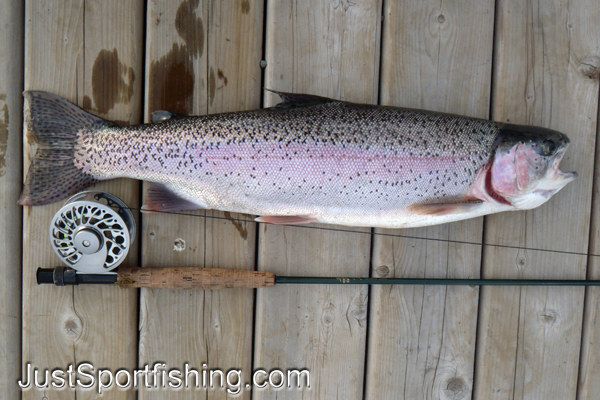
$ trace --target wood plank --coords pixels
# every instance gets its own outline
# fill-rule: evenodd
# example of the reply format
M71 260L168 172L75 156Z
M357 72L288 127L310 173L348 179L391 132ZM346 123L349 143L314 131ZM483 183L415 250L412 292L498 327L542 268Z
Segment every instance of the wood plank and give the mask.
M260 108L260 60L262 49L263 3L230 1L221 2L203 2L186 0L178 2L151 1L148 8L147 75L147 119L150 112L161 109L193 115ZM198 371L219 369L225 373L233 368L249 374L251 369L254 294L252 290L201 291L142 290L142 314L140 328L140 366L158 361L166 363L168 368L184 369L185 362ZM188 266L245 269L255 269L256 226L252 219L244 215L207 211L193 214L217 219L158 214L144 214L142 233L144 237L142 252L143 265L151 267L168 266ZM224 398L228 396L224 389L197 389L175 390L140 390L140 399ZM241 398L250 399L250 391L243 388ZM250 375L242 377L244 383L250 381Z
M572 141L562 164L562 170L577 170L579 178L538 209L486 217L485 242L492 245L534 248L542 251L503 248L495 246L485 247L483 272L484 278L526 278L583 279L586 275L592 180L598 99L598 79L590 79L589 57L597 56L599 41L600 11L593 1L567 2L562 1L530 2L498 0L497 11L492 115L495 120L549 127L567 133ZM540 399L554 398L575 399L579 361L584 293L582 288L487 288L482 289L476 369L475 397L491 399L517 398ZM544 250L574 252L583 255L548 252Z
M0 68L3 72L0 76L0 227L2 233L0 237L0 302L3 308L0 319L0 392L8 398L20 399L19 388L16 383L21 377L20 359L21 355L21 244L22 216L20 207L16 204L22 184L22 98L21 94L23 82L23 4L19 2L2 2L0 6Z
M329 398L362 399L366 341L366 321L368 290L366 286L347 287L294 285L258 290L257 300L254 368L267 370L309 369L311 376L310 387L278 389L270 387L254 390L255 399L322 399ZM276 90L308 93L352 101L375 103L377 98L381 2L376 0L364 2L335 1L327 2L313 0L301 2L269 2L267 7L265 87ZM371 237L368 229L353 229L363 233L348 233L261 224L259 232L259 269L281 275L312 276L368 276ZM274 105L279 100L267 93L266 105Z
M596 345L600 339L600 288L592 287L586 289L581 352L581 358L578 385L578 400L594 399L600 391L600 382L597 378L600 374L600 348ZM600 279L600 171L596 168L594 179L591 226L587 278L596 280ZM591 66L600 72L600 56L596 60L591 60ZM600 159L600 148L597 141L595 162ZM600 130L600 107L595 129ZM600 75L596 75L594 79L599 79ZM596 31L600 31L599 25Z
M443 398L464 399L471 398L479 290L475 287L395 286L372 287L367 378L367 399L390 399ZM487 118L490 99L494 1L442 2L386 3L383 39L381 90L382 103ZM410 236L416 239L375 236L371 275L378 277L479 278L481 254L481 245L440 242L435 239L482 243L483 218L478 218L455 223L425 228L397 230L375 230L379 233Z
M26 4L25 89L45 90L60 95L102 117L135 123L140 122L142 25L143 1L91 1L52 1L44 3L30 2ZM41 207L28 207L24 210L23 279L23 363L31 363L41 369L67 368L70 363L75 366L84 359L96 368L107 368L114 371L120 368L132 369L136 366L137 312L137 292L97 286L68 288L35 285L35 272L38 267L53 267L60 264L50 247L46 226L61 204L57 204ZM120 180L99 185L98 189L113 193L133 207L139 204L138 184L131 181ZM27 390L22 398L40 398L45 394L60 399L96 397L97 385L90 389L60 390L53 388ZM29 165L36 148L32 134L28 132L25 141L25 168ZM113 387L110 394L112 398L133 398L136 392L119 390ZM136 265L137 254L135 244L126 262Z
M586 289L585 298L585 304L580 367L578 382L578 399L585 400L591 400L597 397L600 390L600 382L597 380L600 375L600 350L596 344L600 339L600 289L596 287ZM597 256L590 258L588 279L600 279L600 268ZM596 224L595 217L591 223Z

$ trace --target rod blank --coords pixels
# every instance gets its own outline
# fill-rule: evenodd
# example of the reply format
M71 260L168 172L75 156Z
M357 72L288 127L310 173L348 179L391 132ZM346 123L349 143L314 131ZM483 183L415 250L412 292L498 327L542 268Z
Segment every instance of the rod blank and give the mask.
M482 286L600 286L600 280L539 280L517 279L456 279L412 278L371 278L341 277L337 278L327 277L282 277L276 276L275 280L275 284L358 284L381 285L459 285Z

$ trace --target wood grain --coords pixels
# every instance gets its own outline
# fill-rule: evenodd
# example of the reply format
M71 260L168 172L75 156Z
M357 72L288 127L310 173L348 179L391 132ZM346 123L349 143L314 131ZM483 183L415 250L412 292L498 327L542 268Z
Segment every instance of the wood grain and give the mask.
M461 399L471 398L479 290L475 287L383 286L372 288L367 379L367 399L414 399L418 398ZM494 1L469 1L465 2L386 3L384 18L381 93L382 104L419 108L487 118L490 99ZM375 236L372 263L372 275L376 277L479 278L481 256L482 218L427 228L397 230L375 230L380 233L410 236L415 239ZM470 242L474 245L434 241L438 239Z
M571 145L561 165L564 171L576 170L580 177L538 209L486 217L485 240L487 244L532 248L541 250L523 250L495 247L485 247L483 273L485 278L528 278L583 279L586 275L587 256L583 255L548 252L544 250L587 253L591 206L591 195L598 98L598 79L590 79L589 59L598 56L600 12L593 2L548 1L543 3L499 0L497 10L492 116L497 120L548 127L567 133L571 140ZM579 361L584 293L583 288L534 288L530 287L505 289L487 287L482 290L476 366L476 397L492 399L518 398L539 399L556 398L575 399Z
M22 184L22 98L21 94L23 82L23 4L19 2L2 2L0 6L0 68L3 72L0 76L0 232L0 287L0 303L2 307L0 314L0 385L0 393L9 398L17 399L20 395L16 382L22 377L20 365L21 353L21 249L22 211L16 203Z
M23 158L20 145L22 80L19 51L25 51L24 87L59 94L100 116L123 124L141 122L141 115L161 108L182 113L201 114L257 108L260 104L262 37L264 1L147 1L38 1L0 3L0 157L4 157L6 173L0 172L0 236L0 304L0 389L3 398L20 398L16 381L28 361L41 369L62 368L85 361L116 371L162 362L180 370L185 362L197 369L310 369L311 389L252 389L254 398L363 398L378 398L507 399L596 399L599 391L600 290L594 289L554 288L392 287L287 285L257 290L255 352L252 356L254 298L251 290L205 291L142 290L138 316L136 291L95 286L63 288L35 285L36 267L55 267L59 262L49 247L46 226L61 204L21 209L14 206L21 182L37 146L31 133L23 132ZM258 254L258 269L283 275L367 276L371 249L373 277L478 277L481 255L484 278L600 278L598 259L583 254L600 254L599 172L592 173L597 131L600 58L600 12L594 1L546 0L542 2L497 0L494 38L494 5L489 1L418 3L371 0L267 2L265 88L306 92L353 101L401 105L485 117L490 106L493 119L551 127L567 133L573 142L561 169L578 171L580 177L539 210L488 217L483 230L487 247L422 240L434 239L481 242L481 219L443 226L392 232L415 238L375 237L372 250L368 228L355 233L255 224L250 217L209 211L195 213L200 216L144 215L139 226L143 266L199 266L253 270ZM110 390L106 398L226 398L224 389ZM95 390L30 389L23 392L23 399L53 399L96 398ZM137 207L139 184L120 181L98 186ZM8 232L19 232L23 221L22 316L19 263L20 245ZM5 105L10 119L6 149L2 142ZM137 266L137 241L128 260L128 266ZM265 105L274 105L279 99L265 92ZM536 248L544 251L501 248L495 245ZM475 363L475 317L479 314ZM379 39L383 25L381 77ZM240 398L251 398L247 389Z
M142 63L141 44L143 3L139 1L88 1L67 2L53 1L42 3L29 1L26 5L25 62L25 88L48 91L62 96L101 117L136 123L140 122L140 110ZM49 206L24 208L23 275L23 365L30 362L42 370L59 368L65 369L84 360L99 368L108 368L114 371L120 368L132 369L136 364L136 328L137 298L136 291L123 291L113 287L76 287L71 289L37 286L35 282L35 272L38 267L52 267L60 263L50 248L47 227L51 218L61 205L57 203ZM131 181L121 180L98 185L97 189L113 193L135 208L139 202L138 185ZM79 387L75 390L33 389L23 392L23 398L39 398L51 392L54 399L95 398L97 387L83 389ZM25 170L35 152L35 141L31 133L27 132L24 145ZM110 398L134 398L136 392L113 389ZM135 265L137 257L134 245L126 261Z
M148 3L147 64L147 89L146 116L157 108L192 115L260 108L260 58L262 50L263 3L234 1L208 2L189 1L152 1ZM140 365L165 362L169 368L182 368L186 362L201 372L204 363L207 369L218 369L225 372L233 368L249 373L251 367L254 293L248 289L234 289L222 291L184 291L143 289L141 298L140 347ZM248 216L210 211L203 211L191 216L148 214L143 216L142 251L143 267L207 267L251 270L255 269L256 225ZM140 390L140 399L224 398L228 396L224 388L209 389L201 387L183 390ZM240 398L250 399L250 392L244 388Z
M600 290L597 288L587 288L585 296L585 305L581 352L581 357L578 384L578 399L585 400L590 400L596 397L600 390L600 384L597 378L600 374L600 352L597 345L600 335ZM600 279L598 272L598 262L594 261L588 265L594 272L591 279Z
M275 389L269 387L255 391L254 396L260 399L282 398L333 398L362 399L365 360L368 289L366 285L349 286L339 285L277 285L273 288L258 289L255 336L255 369L270 371L277 369L286 373L287 369L310 370L311 387ZM324 230L308 230L301 227L285 227L262 224L259 233L259 269L270 271L283 276L368 276L370 237L367 231L363 233L334 233Z
M255 389L254 399L322 399L331 398L362 399L365 358L368 288L364 286L348 287L295 285L258 290L257 300L254 368L267 370L308 369L311 374L311 388ZM265 88L276 90L314 94L352 101L375 103L377 98L381 1L352 2L338 1L269 2L267 7ZM370 229L359 229L360 233L336 232L295 227L261 225L259 233L259 269L282 275L309 276L368 276L370 245ZM279 100L266 93L266 106L274 105Z
M600 347L596 345L600 340L600 288L592 287L586 288L581 353L580 367L578 383L578 400L592 400L600 393L600 381L598 377L600 373ZM600 172L596 166L594 179L591 223L587 278L596 280L600 278ZM590 59L590 71L600 73L600 57ZM600 159L600 148L597 141L595 162ZM598 133L600 116L600 106L596 124L596 129ZM595 79L600 79L600 75L596 75ZM600 26L595 29L600 32Z

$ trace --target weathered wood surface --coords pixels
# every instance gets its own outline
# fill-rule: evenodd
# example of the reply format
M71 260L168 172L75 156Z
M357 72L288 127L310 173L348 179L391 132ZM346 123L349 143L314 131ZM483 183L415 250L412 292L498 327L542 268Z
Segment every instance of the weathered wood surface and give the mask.
M102 117L134 123L140 123L141 82L143 61L142 47L143 1L91 1L51 2L26 2L25 63L25 88L48 91L60 95ZM54 267L60 263L49 246L47 225L61 204L57 203L42 207L26 207L24 211L23 274L23 364L31 363L42 370L66 369L70 363L75 366L84 360L99 368L108 368L114 371L120 368L132 369L136 366L137 320L137 291L122 291L115 287L88 286L71 288L42 287L35 284L35 272L38 267ZM39 399L45 394L56 399L93 398L98 394L96 385L93 389L30 389L23 393L23 398ZM120 180L98 185L99 189L113 193L134 207L139 203L139 185L131 181ZM35 150L35 139L31 131L25 134L24 165L27 169ZM113 389L110 398L134 398L136 392ZM135 245L126 262L133 265L137 262Z
M465 399L471 397L479 291L477 287L407 286L374 286L372 290L369 332L369 361L367 365L367 399ZM494 1L470 1L466 3L426 2L386 3L382 48L381 104L427 109L487 118L490 99ZM375 236L372 263L372 276L377 277L478 278L480 272L481 248L483 217L455 223L426 228L397 230L375 230L379 233L411 236L415 239ZM462 244L425 240L417 238L464 241L476 244Z
M543 249L536 251L440 242L434 239L482 242L482 219L437 227L392 232L416 238L374 237L372 261L369 229L355 233L255 224L250 217L209 211L195 213L219 218L144 214L138 231L144 266L201 266L265 270L282 275L367 276L371 260L373 276L478 277L481 258L484 278L585 278L600 279L599 257L586 257L591 216L590 254L600 254L598 198L600 175L592 176L597 120L600 53L600 12L593 0L526 2L512 0L424 3L343 0L267 3L265 21L263 1L140 1L26 1L25 18L15 15L19 2L0 4L0 95L0 150L7 172L0 176L0 225L5 232L20 231L19 210L14 203L22 176L15 164L23 163L25 172L35 150L35 137L24 131L23 160L18 146L22 82L14 76L23 42L25 54L24 88L46 90L62 96L107 119L134 124L158 108L193 115L258 108L261 94L260 54L266 55L264 88L312 93L353 101L409 106L486 117L490 108L493 119L551 127L566 132L573 142L561 169L579 171L579 179L538 210L487 217L483 236L486 244ZM311 389L253 389L253 398L361 398L365 398L595 399L599 391L600 290L569 288L483 288L479 294L477 288L372 287L370 305L368 287L282 286L257 291L256 307L252 290L194 292L142 290L138 315L138 291L101 287L60 288L35 285L35 268L59 265L48 244L46 225L61 204L23 209L23 334L19 339L20 290L18 281L19 248L10 234L0 234L0 279L0 390L6 398L18 398L19 360L50 370L85 361L115 371L163 362L180 370L187 361L195 369L242 369L246 383L252 369L310 369ZM176 390L168 388L138 391L110 389L109 398L226 398L224 389ZM23 399L95 398L95 390L26 390ZM99 186L137 207L140 185L127 180ZM4 104L10 116L7 149L3 147ZM127 265L138 265L135 242ZM274 105L279 99L265 92L265 105ZM20 21L25 23L25 40L19 44ZM385 16L380 47L381 12ZM241 398L251 398L246 387Z
M483 273L484 278L534 278L585 279L588 247L598 98L598 78L591 65L598 62L600 12L595 1L565 2L558 1L530 2L499 0L497 4L492 115L496 120L550 127L568 133L572 143L561 166L563 170L577 170L579 178L541 207L533 211L509 213L486 217L485 244L533 248L542 250L522 250L488 246L484 248ZM486 288L482 289L479 318L475 397L490 399L521 398L534 399L573 399L576 394L582 326L584 292L582 288ZM548 252L543 250L575 252L583 255Z
M263 3L233 1L213 2L187 1L151 1L148 5L146 119L152 111L163 109L178 113L194 115L260 108L261 77L260 60L262 51ZM159 290L143 289L141 299L140 346L139 350L140 366L162 362L169 368L184 370L185 362L198 371L219 369L225 373L233 367L249 374L251 369L254 292L248 288L216 291ZM256 225L248 216L210 211L193 213L219 219L158 214L144 214L142 229L142 266L155 267L185 266L244 269L255 269ZM140 399L229 398L224 388L206 389L200 381L200 389L141 389ZM240 398L250 399L250 391L244 387ZM250 376L244 376L244 382L250 382Z
M16 383L21 377L20 361L21 357L21 253L22 240L20 235L22 227L22 211L16 203L21 189L22 177L22 98L21 94L23 81L23 4L19 2L2 2L0 6L0 78L0 253L0 304L2 308L0 312L0 374L0 392L7 398L20 399L19 388Z
M600 288L591 287L586 289L585 298L585 306L583 318L583 327L578 388L578 400L590 400L596 398L600 392L600 348L598 344L600 340ZM590 233L590 237L587 278L600 281L600 172L596 166L594 180L593 203ZM596 74L595 78L600 80L600 55L596 60L590 59L591 67L595 68ZM600 159L600 148L597 141L595 162ZM600 109L596 123L596 130L600 134L600 126L597 122L600 118ZM600 33L600 27L596 27L596 31Z
M583 316L583 328L578 385L578 399L583 400L591 400L596 398L600 392L600 381L598 378L600 375L600 347L597 345L600 340L600 288L596 287L591 287L586 289L585 298L585 308ZM597 256L590 256L588 279L600 280L600 268L599 261ZM596 218L592 219L593 229L597 231L591 237L592 241L598 241L597 230L598 222ZM590 245L590 253L598 255L598 243ZM594 212L597 213L597 193L594 194ZM596 176L595 189L597 189L599 183Z
M254 368L274 369L307 368L311 373L311 388L277 390L271 389L255 390L254 399L324 399L333 398L362 399L365 360L368 290L366 286L346 287L301 285L258 290L257 300ZM376 103L377 97L381 2L374 0L363 2L335 1L269 2L267 6L265 87L276 90L309 93L360 102ZM261 224L259 232L259 269L283 275L334 276L368 276L370 249L370 229L354 229L365 233L348 233ZM275 105L280 100L267 93L266 106Z

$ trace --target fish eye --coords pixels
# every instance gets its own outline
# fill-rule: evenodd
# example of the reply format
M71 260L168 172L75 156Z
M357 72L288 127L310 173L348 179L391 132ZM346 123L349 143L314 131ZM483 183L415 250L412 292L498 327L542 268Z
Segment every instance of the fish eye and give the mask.
M541 145L541 149L542 155L547 156L553 155L556 149L556 144L551 140L548 139L543 141Z

